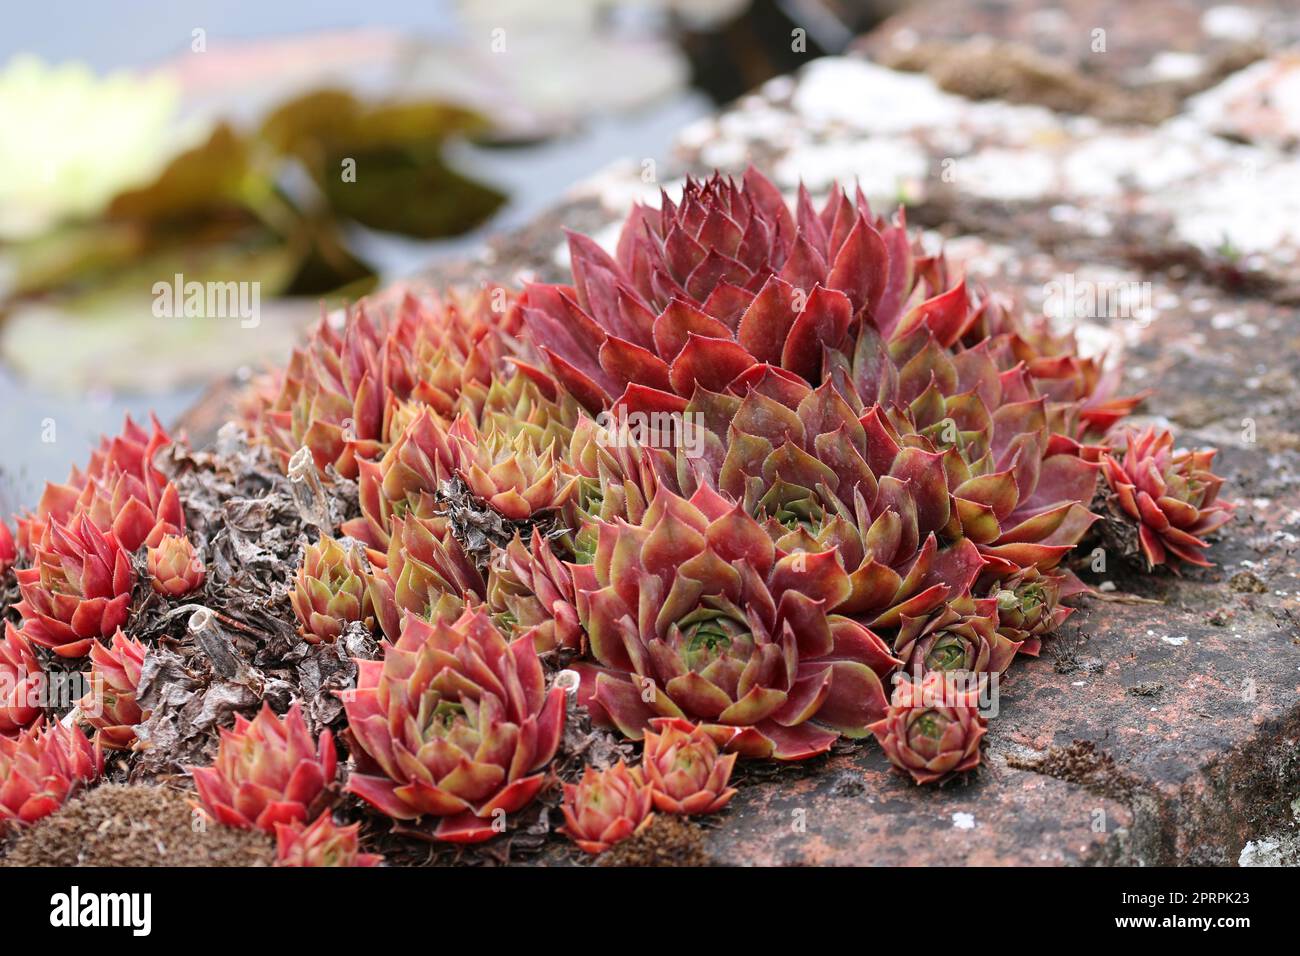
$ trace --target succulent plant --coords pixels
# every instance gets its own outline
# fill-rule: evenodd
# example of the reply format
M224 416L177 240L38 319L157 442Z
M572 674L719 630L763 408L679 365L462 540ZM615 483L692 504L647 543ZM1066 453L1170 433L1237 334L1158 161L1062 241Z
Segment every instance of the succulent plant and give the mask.
M426 517L436 513L434 494L455 475L456 455L449 432L429 409L420 409L378 462L360 461L358 488L362 516L343 522L342 529L344 533L365 543L380 560L389 547L393 520L411 513ZM468 427L463 422L454 427Z
M362 515L343 524L343 531L381 552L388 547L391 520L443 491L447 482L459 477L473 494L506 518L524 520L539 512L561 508L569 499L578 483L561 454L572 436L566 423L577 413L545 398L539 388L520 375L514 381L524 383L516 388L497 386L469 391L456 403L461 412L448 422L427 406L406 405L396 413L406 423L379 462L359 461L359 493Z
M574 398L547 375L539 373L526 364L518 367L513 361L509 364L507 374L497 376L486 382L476 381L467 383L451 406L451 414L467 417L480 431L489 427L528 432L536 447L544 447L556 439L566 445L580 416L580 407Z
M374 609L367 581L369 570L364 556L357 550L322 533L318 543L305 547L302 562L297 572L295 587L288 595L300 625L300 632L308 643L333 643L348 623L361 622L370 628L374 618Z
M602 524L594 564L573 567L578 613L598 664L575 664L583 680L579 697L597 719L611 722L630 738L639 739L653 717L679 717L699 721L721 746L746 755L799 759L827 751L838 735L863 736L867 724L881 715L887 703L880 679L898 664L882 640L862 624L826 611L845 600L852 586L834 552L783 554L776 549L766 531L740 507L703 485L689 500L661 488L639 524Z
M653 820L653 789L637 768L630 768L621 761L604 771L587 766L578 784L565 784L562 808L565 824L559 829L587 853L598 854L644 830Z
M887 343L868 326L858 335L848 381L838 376L837 387L852 400L879 401L863 414L875 474L882 474L901 450L925 466L927 488L943 479L952 502L930 509L930 523L942 520L945 535L974 541L985 561L1006 575L1031 564L1048 571L1081 539L1096 518L1088 509L1096 484L1098 466L1084 456L1077 441L1053 429L1053 420L1073 422L1073 413L1051 405L1020 362L1003 371L987 342L953 354L928 325Z
M54 521L46 522L33 554L34 565L16 572L22 599L15 608L24 619L23 633L29 640L65 658L83 657L96 638L109 636L126 622L135 578L127 552L111 535L98 530L88 517L83 516L66 526Z
M750 392L742 399L698 390L686 411L700 416L717 443L706 441L703 455L689 461L679 454L678 475L683 486L702 479L745 505L745 510L761 521L778 548L788 553L836 551L849 576L850 590L831 610L859 618L872 627L894 627L902 614L920 615L967 590L986 561L954 521L954 507L944 476L941 453L906 443L874 406L860 417L829 381L815 390L766 369L752 379Z
M998 610L998 632L1009 641L1019 644L1019 654L1037 657L1040 651L1042 638L1056 630L1073 612L1073 608L1060 604L1061 599L1086 590L1074 575L1068 572L1042 572L1031 566L1009 577L993 581L984 587L982 593L996 601Z
M5 522L0 519L0 575L6 574L18 559L18 551L14 536Z
M84 477L102 479L117 471L125 472L147 483L154 457L163 448L174 442L155 416L151 414L148 429L135 422L129 414L125 416L122 432L112 437L102 436L97 446L92 452ZM156 473L155 477L161 477L161 473Z
M449 292L415 315L410 299L402 305L405 309L388 340L392 385L398 396L431 408L436 414L450 418L463 393L489 384L507 370L502 361L521 352L518 337L522 327L521 318L513 293L503 286L488 284L469 294Z
M975 692L958 686L947 674L933 670L918 682L903 678L895 687L887 714L870 728L890 761L899 770L910 775L917 784L942 782L952 776L976 767L981 760L980 743L988 724L979 714Z
M567 457L578 476L578 485L564 512L563 521L572 531L566 543L580 563L589 563L594 555L599 521L610 522L618 518L633 522L639 522L661 482L676 489L675 464L668 450L643 447L629 429L583 417L574 426Z
M422 620L407 613L397 642L385 642L383 661L358 660L357 689L343 696L357 768L348 779L347 789L391 817L407 821L427 814L441 818L435 837L452 842L478 842L494 836L506 816L531 802L545 781L543 770L557 751L564 722L565 692L560 687L546 691L544 674L531 637L526 635L507 642L481 608L469 608L454 622Z
M383 863L383 856L360 852L358 842L359 824L338 827L330 813L322 813L314 822L307 824L300 822L275 824L277 848L275 865L279 867L373 867Z
M724 807L735 793L735 789L727 786L737 754L720 755L714 739L706 732L689 722L675 718L656 718L646 732L641 767L642 776L653 787L653 801L657 810L667 813L687 815L712 813Z
M151 466L146 469L144 480L125 472L114 473L112 486L103 485L96 479L90 478L79 502L77 512L88 515L98 528L111 532L124 549L132 553L142 546L158 544L164 536L180 534L184 526L183 513L175 486L169 482L161 483Z
M45 677L44 670L24 635L6 620L4 638L0 642L0 736L14 736L37 721L42 713L41 703Z
M47 484L35 514L19 521L19 545L29 554L42 538L46 523L73 524L85 515L101 531L109 533L130 554L143 545L156 545L163 535L180 533L184 527L184 516L176 487L152 464L156 452L173 441L154 418L151 432L147 432L128 417L121 435L102 439L84 473L75 468L66 484Z
M1216 450L1174 452L1171 432L1153 427L1140 432L1129 428L1122 436L1123 457L1108 452L1102 457L1103 472L1119 510L1137 525L1139 548L1149 567L1181 561L1198 566L1210 566L1203 553L1209 547L1205 537L1229 521L1236 506L1218 497L1224 480L1210 471Z
M962 345L974 348L989 338L990 351L998 360L999 370L1006 371L1021 363L1034 382L1037 392L1047 398L1051 407L1074 409L1069 416L1051 415L1061 427L1055 430L1083 441L1104 436L1116 423L1129 414L1150 392L1128 396L1118 395L1122 374L1120 363L1104 361L1105 357L1080 357L1073 333L1057 333L1047 316L1028 317L1014 310L1002 295L987 295L981 304L976 318L963 335Z
M402 633L404 615L408 612L424 618L454 619L463 611L466 601L482 601L486 587L479 570L469 559L453 533L450 518L442 514L428 514L435 509L430 500L426 499L403 518L393 517L387 556L372 563L367 585L373 606L384 633L392 641Z
M333 783L336 770L336 753L331 730L322 730L318 743L313 740L298 703L293 704L283 719L277 717L267 702L252 721L236 714L234 731L222 728L217 756L211 767L189 767L204 808L221 824L273 832L276 824L312 821L334 800Z
M787 552L836 550L851 579L851 593L831 611L859 619L872 628L898 628L903 617L922 618L968 592L980 573L1008 576L1023 568L1053 568L1096 519L1079 501L1091 500L1097 466L1080 458L1071 444L1056 441L1048 432L1042 398L1007 404L990 416L973 388L965 396L968 410L983 410L969 420L916 411L877 406L856 413L860 400L852 381L826 382L814 390L767 367L745 377L750 390L743 398L697 390L686 410L707 423L703 453L690 460L678 452L678 478L685 488L703 480L739 501L763 523L779 549ZM1025 394L1026 384L1012 376L1000 378L990 361L971 358L973 350L962 353L990 396L1003 395L1002 380L1011 398ZM934 389L939 380L958 382L955 370L936 375L937 360L928 359L923 373L935 400L944 401ZM889 394L906 396L895 372ZM1026 502L1018 502L1021 486L1034 492ZM904 384L917 374L908 362ZM995 460L1008 467L992 474Z
M260 415L259 427L286 466L290 456L302 446L308 447L318 468L334 467L345 477L356 477L356 458L374 458L382 448L386 405L382 368L383 342L381 333L362 302L350 312L340 336L325 316L304 348L295 350L280 380L278 392Z
M511 351L511 333L518 328L518 315L504 289L493 287L472 295L431 298L408 289L386 301L376 298L360 301L346 314L340 335L325 317L305 347L295 351L274 395L258 415L261 432L285 463L302 446L309 447L318 468L334 467L343 477L357 478L361 462L381 457L403 428L396 411L403 401L428 406L438 415L450 416L462 390L473 383L488 385L503 356Z
M557 448L554 442L539 449L535 443L536 439L523 430L508 431L493 428L481 434L465 429L455 439L457 454L457 472L472 492L489 506L507 518L518 520L528 519L541 512L560 508L567 502L577 486L577 477L564 474L567 470L557 455Z
M578 699L594 721L645 743L639 767L591 768L563 790L564 833L592 854L645 830L654 813L709 814L731 801L730 777L739 756L796 760L827 752L839 736L876 736L890 761L918 783L941 782L980 763L979 692L1069 616L1062 600L1084 587L1062 562L1095 523L1094 499L1150 565L1205 562L1206 536L1231 517L1208 451L1175 453L1167 430L1119 430L1142 396L1121 396L1115 364L1078 355L1077 344L911 242L903 216L878 218L861 195L833 187L820 209L802 187L792 209L774 185L751 168L741 179L688 180L680 200L632 210L611 256L586 236L569 235L571 285L532 284L517 301L500 287L435 296L406 286L323 320L283 373L256 384L245 418L283 464L309 456L345 496L355 478L359 513L306 548L289 598L307 643L334 642L352 622L383 629L382 660L357 660L357 689L339 692L348 722L349 792L396 821L429 819L434 838L465 844L489 839L545 788L565 727L565 689L548 685L541 656L579 672ZM9 624L0 647L0 829L47 813L102 769L101 748L132 748L145 646L122 633L134 584L132 556L142 546L153 589L178 598L204 584L176 488L153 461L170 436L130 420L63 484L51 484L13 537L0 522L0 574L17 565L22 631ZM217 821L276 833L280 866L376 865L380 858L360 852L357 829L332 819L337 754L330 730L314 740L298 703L281 720L269 708L223 732L213 766L191 768L202 803ZM34 645L92 660L81 717L97 730L93 746L78 727L44 727L30 691L44 678Z
M998 600L994 598L974 599L965 595L951 601L927 617L902 617L894 642L894 652L905 661L903 669L916 677L931 671L979 674L1003 674L1014 658L1020 643L1013 643L999 632Z
M150 577L150 585L155 592L173 598L182 597L199 589L206 578L206 570L201 558L187 536L167 534L155 545L148 547L146 564Z
M56 722L48 725L38 721L12 738L0 735L0 836L41 819L59 808L85 785L97 779L103 771L103 752L85 736L79 728Z
M143 721L146 716L136 699L146 652L145 646L119 629L114 635L110 647L96 641L90 650L91 671L86 675L89 691L77 704L82 716L97 732L97 741L104 749L129 750L136 740L135 726Z
M489 573L486 591L487 605L499 623L516 633L530 632L540 653L559 647L582 649L584 642L583 630L578 620L572 577L567 567L555 554L545 536L534 527L528 545L517 535L506 547L496 552Z
M614 258L587 237L569 234L573 286L530 285L521 303L525 324L559 380L592 412L615 403L641 409L680 410L697 386L724 392L736 378L759 363L773 364L815 383L819 379L825 350L843 347L852 325L861 318L888 330L896 325L917 276L904 226L875 220L860 193L852 201L837 187L819 212L801 189L797 212L792 216L778 190L756 170L749 169L740 184L718 175L704 182L688 180L679 204L663 196L660 210L637 205L624 226Z

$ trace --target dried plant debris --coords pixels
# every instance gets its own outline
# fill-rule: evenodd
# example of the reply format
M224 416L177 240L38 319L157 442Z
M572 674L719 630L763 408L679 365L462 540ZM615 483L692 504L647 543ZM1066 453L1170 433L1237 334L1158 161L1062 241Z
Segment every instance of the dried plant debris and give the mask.
M701 828L681 817L661 813L656 815L644 830L599 857L598 865L625 867L668 867L687 866L694 867L711 865L711 860L705 848Z
M635 745L611 729L594 725L586 709L571 703L566 714L566 722L559 751L553 765L555 773L561 781L572 784L580 778L584 767L591 766L600 769L607 769L621 760L631 763L637 750Z
M512 520L486 506L470 492L461 479L456 478L440 483L438 490L438 500L450 517L454 534L471 560L481 572L486 572L494 549L506 546L517 534L526 539L530 536L532 528L540 524L544 533L550 530L553 520Z
M1093 741L1074 740L1068 746L1051 748L1041 755L1030 758L1007 757L1007 765L1015 769L1031 771L1081 785L1095 793L1126 801L1135 790L1135 784L1116 764L1112 757L1099 749Z
M192 807L192 795L160 785L103 784L70 801L67 805L20 833L0 861L0 866L18 867L45 866L130 867L153 866L269 866L275 861L275 840L261 831L223 827L210 822Z
M338 523L355 513L355 485L342 479L314 484L285 476L265 446L249 447L241 435L226 429L213 452L193 453L174 445L162 456L186 503L191 533L209 570L202 591L177 601L148 595L132 620L132 632L153 643L142 670L139 700L152 713L137 731L143 743L133 770L133 780L180 772L184 764L205 763L215 751L218 729L231 724L234 713L253 714L265 699L279 712L300 699L312 730L341 723L342 707L337 692L355 686L356 660L377 658L380 649L374 635L359 625L348 628L335 644L310 644L300 637L287 596L305 544L322 531L317 521Z
M1100 517L1091 530L1098 544L1105 549L1107 555L1120 559L1133 568L1143 568L1143 563L1139 541L1139 529L1124 513L1117 504L1115 495L1105 484L1099 486L1091 505L1091 510Z
M14 607L21 598L13 568L8 568L0 577L0 619L10 620L17 623L20 619Z
M1230 589L1237 593L1250 594L1260 594L1267 593L1269 587L1250 571L1239 571L1232 576L1228 582Z

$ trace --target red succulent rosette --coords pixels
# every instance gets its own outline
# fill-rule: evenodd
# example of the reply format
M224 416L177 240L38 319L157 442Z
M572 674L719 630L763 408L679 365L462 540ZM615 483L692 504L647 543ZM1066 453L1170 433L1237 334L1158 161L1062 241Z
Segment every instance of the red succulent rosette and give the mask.
M170 597L179 598L198 590L206 579L206 569L194 546L186 536L169 534L162 537L158 543L147 549L146 565L150 576L150 585L155 592Z
M23 634L34 643L52 650L61 657L84 657L96 638L109 636L126 622L135 578L127 551L109 534L99 530L85 515L66 526L53 521L45 523L39 543L34 548L34 566L16 571L22 599L15 608L24 619Z
M945 455L908 443L889 424L878 405L857 413L841 391L828 382L813 389L768 367L747 379L751 389L743 398L698 390L686 410L707 423L703 452L678 470L692 480L705 481L744 505L784 553L834 551L849 577L850 592L827 610L852 617L873 628L897 626L900 614L922 615L968 589L985 563L976 544L964 535L945 477Z
M1019 644L1018 654L1036 657L1040 654L1042 639L1056 630L1076 610L1060 603L1063 598L1070 597L1088 590L1071 571L1042 572L1032 566L1008 577L981 583L981 594L997 601L999 633L1009 641Z
M0 520L0 575L6 574L16 561L18 556L17 544L13 535L5 521Z
M323 534L318 542L307 546L295 579L295 586L289 595L303 638L309 643L334 643L348 623L365 621L367 628L374 622L374 608L367 580L369 569L359 547L351 547Z
M413 512L428 516L431 512L423 507L443 485L455 475L456 456L451 437L436 415L427 408L421 408L409 420L379 461L358 459L358 493L361 516L344 522L342 526L343 533L363 542L369 549L371 560L381 563L390 546L393 520Z
M987 722L979 715L977 693L941 671L933 671L917 682L902 677L895 688L887 714L869 727L891 763L901 771L910 775L917 784L936 783L977 766L981 760L980 741L986 732Z
M979 675L1004 673L1014 658L1020 645L1007 639L999 630L998 602L995 598L975 599L965 595L948 603L927 617L914 618L903 615L894 643L895 653L904 660L903 669L910 674L917 675L933 672L962 672Z
M296 702L281 720L266 703L252 722L237 714L234 730L222 729L217 758L211 767L189 767L204 807L217 821L230 826L261 829L273 833L276 824L312 821L332 801L337 759L332 733L326 728L315 742Z
M507 642L482 609L468 608L456 622L429 622L406 614L398 641L385 644L383 661L358 660L357 690L343 695L357 769L350 777L346 788L395 820L414 820L426 814L442 818L434 835L451 842L477 842L495 836L501 815L516 812L531 801L545 782L544 768L558 749L564 721L565 694L562 688L546 689L543 670L530 635Z
M643 777L638 769L629 767L621 761L603 772L587 766L579 783L565 785L562 810L566 824L559 830L571 838L582 850L593 855L604 852L614 845L643 831L653 819L653 788Z
M136 739L135 726L143 721L145 716L136 699L146 652L145 646L118 629L109 647L97 641L90 650L92 669L86 676L90 690L77 704L81 715L98 732L96 737L105 749L130 750Z
M637 205L625 224L614 257L585 235L569 234L572 286L533 284L520 301L525 324L558 379L592 412L617 404L639 409L680 411L697 386L720 392L755 365L771 364L812 382L819 380L825 351L843 347L855 323L864 317L886 331L898 325L914 285L925 270L916 269L903 223L888 224L874 217L860 192L852 200L837 186L819 211L802 189L793 215L777 187L752 168L739 183L718 174L706 181L688 180L679 203L664 195L659 210ZM924 312L942 309L941 300Z
M39 721L12 738L0 735L0 837L16 827L33 823L58 809L85 785L97 779L104 768L102 752L97 744L93 744L78 727L54 723L47 725Z
M403 619L408 612L419 617L454 619L463 611L466 603L481 600L485 592L485 583L476 565L470 560L453 532L450 518L445 514L433 513L437 508L429 496L421 496L420 503L403 518L392 517L387 556L371 554L372 569L366 582L370 600L383 633L391 640L397 639L404 628Z
M559 647L581 649L583 634L574 604L575 596L570 572L538 529L534 528L527 546L518 535L494 557L487 584L487 604L499 621L503 620L517 633L531 631L540 653Z
M338 826L330 813L323 813L311 824L297 822L289 824L277 823L275 829L277 848L275 865L279 867L374 867L384 861L381 855L359 852L359 824Z
M1211 565L1202 553L1210 546L1205 538L1230 520L1235 505L1218 497L1224 479L1210 471L1216 450L1173 451L1173 436L1168 430L1151 427L1141 432L1131 429L1121 436L1122 456L1114 452L1102 456L1103 473L1121 511L1137 524L1139 547L1149 567L1180 561L1203 567Z
M662 812L684 815L713 813L725 806L736 792L735 788L727 787L737 754L720 755L716 742L708 733L687 721L674 718L656 718L646 733L641 765L642 776L652 785L654 806Z
M598 720L614 723L625 735L639 740L655 716L697 720L722 746L745 755L801 759L827 751L839 735L863 736L867 725L885 711L886 701L880 678L899 664L882 641L864 625L826 611L840 604L850 593L849 577L834 552L787 554L778 552L767 532L739 506L703 485L689 500L661 488L639 523L602 523L594 564L573 566L579 616L597 664L574 665L583 679L578 698Z
M41 701L45 678L44 670L26 638L11 622L5 622L4 638L0 642L0 736L14 736L35 722L42 714Z
M112 438L102 438L85 472L74 468L66 484L47 483L35 514L19 521L19 543L29 554L42 538L46 523L74 524L80 517L87 516L99 530L110 534L130 554L141 546L157 544L164 534L178 534L184 530L184 514L176 487L152 464L154 456L173 441L156 419L151 419L152 431L147 431L127 416L123 432Z
M874 329L865 326L858 336L850 369L835 377L843 391L878 403L864 411L861 421L867 432L868 458L876 475L905 473L916 481L918 496L934 502L936 490L946 491L949 500L928 508L927 523L939 523L946 538L973 541L987 566L1007 575L1030 565L1046 570L1056 565L1082 538L1097 517L1088 510L1096 486L1098 465L1085 457L1080 444L1056 430L1074 411L1054 404L1037 391L1036 382L1019 362L1004 370L992 346L985 342L954 354L933 327L924 326L893 342L882 339Z

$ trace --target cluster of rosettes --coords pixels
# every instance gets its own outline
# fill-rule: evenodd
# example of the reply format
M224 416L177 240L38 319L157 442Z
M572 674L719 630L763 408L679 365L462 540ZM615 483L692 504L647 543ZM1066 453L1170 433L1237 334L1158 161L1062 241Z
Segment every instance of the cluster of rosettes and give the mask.
M234 730L222 730L216 758L211 767L189 767L205 812L219 824L235 827L261 830L276 836L278 867L376 866L383 858L359 852L358 824L342 827L335 823L330 809L340 793L336 783L337 756L332 733L326 729L314 740L298 703L294 703L282 719L266 704L252 721L237 715Z
M0 792L13 808L22 796L22 810L11 813L10 822L27 823L57 808L80 784L97 777L102 749L129 750L135 742L134 727L146 717L135 700L147 648L124 633L136 596L136 568L143 565L152 591L176 600L202 587L205 575L202 558L185 534L184 514L176 487L155 464L155 457L173 441L155 419L147 430L127 417L122 434L101 440L85 469L74 468L65 484L48 483L35 511L18 517L16 536L0 521L0 574L13 574L21 598L13 607L22 624L7 621L0 645L0 732L10 757L0 763ZM89 690L72 712L77 725L54 723L43 729L45 717L57 717L59 696L53 690L59 668L45 669L51 656L75 660L89 657L90 670L83 675ZM83 731L82 726L94 731L93 753ZM30 773L47 773L49 779L33 783Z
M130 557L145 548L151 586L161 594L177 598L197 589L205 579L202 560L184 534L184 515L176 488L154 464L155 455L172 441L155 419L149 432L128 418L122 435L102 440L85 471L74 468L66 484L48 483L35 512L19 518L16 543L6 529L0 541L0 565L18 564L16 575L22 599L15 608L23 619L21 632L25 639L64 658L83 658L97 641L107 640L127 621L136 577Z
M803 759L827 752L839 737L876 737L891 762L919 783L941 782L980 763L983 696L1018 655L1033 655L1072 611L1061 602L1084 588L1065 561L1105 510L1147 565L1206 565L1207 537L1231 517L1208 451L1175 451L1169 432L1122 425L1141 397L1117 394L1118 370L1078 355L1073 342L956 275L909 236L903 216L877 217L862 196L835 187L819 208L802 188L794 206L753 169L739 179L688 180L680 200L634 208L611 255L588 237L570 235L571 283L435 295L407 286L324 320L282 373L248 397L244 420L285 465L312 461L326 483L358 497L353 517L304 545L287 600L307 644L332 644L375 629L384 637L380 660L357 660L357 688L342 692L349 773L342 779L332 732L312 733L299 704L280 717L269 708L223 732L212 766L191 768L200 800L212 820L275 834L281 865L372 865L353 826L336 825L331 810L340 792L448 842L489 840L554 781L551 765L564 737L568 695L550 675L561 666L577 672L576 701L593 720L644 744L639 763L588 770L563 788L564 833L593 854L643 831L654 814L709 814L727 805L736 758ZM149 648L126 633L135 602L175 602L206 586L202 555L187 535L179 494L154 460L172 438L130 421L63 484L49 484L36 510L0 530L0 573L14 575L22 598L0 644L0 830L42 817L101 772L103 748L130 752L147 713L136 699ZM69 723L47 722L43 661L90 656L89 688Z
M564 831L582 850L595 855L643 831L653 820L653 811L681 815L708 814L724 808L737 791L727 786L737 754L722 755L712 737L703 728L676 718L656 718L645 734L645 746L640 765L632 768L620 762L602 772L588 767L579 783L564 785Z
M317 466L359 481L363 516L345 527L348 534L366 543L381 565L393 534L392 519L409 513L429 517L420 499L437 494L445 482L456 478L481 500L506 517L521 520L565 504L576 486L577 477L563 462L578 406L543 373L504 375L509 363L519 360L522 371L534 366L523 359L532 354L519 338L523 323L516 298L503 287L486 287L471 296L423 297L409 289L354 307L338 329L326 317L306 347L297 351L277 384L253 401L247 415L285 462L302 446L309 449Z
M76 726L68 727L58 722L47 724L40 718L14 736L0 735L0 838L13 828L31 824L58 809L70 797L99 778L103 768L103 751Z
M332 640L350 623L374 620L387 638L383 662L360 662L362 682L347 710L360 768L348 788L397 819L434 815L445 839L487 838L496 811L512 812L538 790L554 727L537 654L579 672L578 702L597 720L636 740L688 731L729 755L798 760L826 752L838 737L879 736L891 761L923 782L976 765L984 722L959 707L919 715L912 691L949 678L981 692L1021 654L1032 655L1072 611L1061 601L1084 589L1064 561L1096 522L1094 499L1129 518L1148 563L1204 563L1205 536L1230 517L1206 452L1174 453L1168 432L1126 433L1120 423L1142 397L1117 394L1118 370L1077 354L1074 342L967 282L909 236L903 216L877 217L862 196L834 187L820 208L802 188L794 206L752 168L740 179L688 180L680 200L634 208L612 254L585 236L569 235L572 282L440 299L411 292L353 308L340 327L325 322L257 414L265 437L287 457L305 444L321 468L358 480L361 514L306 552L292 601L308 640ZM648 766L594 771L566 789L566 830L588 848L602 848L643 826L652 805L694 807L706 799L659 786ZM486 559L480 528L496 528Z

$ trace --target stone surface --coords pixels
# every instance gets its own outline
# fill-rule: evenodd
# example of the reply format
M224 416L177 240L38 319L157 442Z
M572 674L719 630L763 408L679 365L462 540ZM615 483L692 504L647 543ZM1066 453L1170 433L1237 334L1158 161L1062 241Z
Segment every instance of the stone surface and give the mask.
M1216 0L1152 0L1140 4L1116 0L1070 0L1049 4L1033 0L940 0L909 5L866 37L858 48L879 63L902 69L927 71L948 89L969 95L1035 103L1120 121L1153 122L1174 114L1185 97L1216 83L1222 76L1298 39L1297 22L1289 4L1275 0L1223 3Z
M706 840L714 862L727 865L1063 865L1108 861L1130 838L1134 815L1123 802L1049 776L998 765L969 780L937 790L920 788L893 772L878 749L869 745L850 755L833 756L810 767L796 780L784 774L761 784L744 782L730 812L713 821Z
M1186 80L1156 124L1121 126L1032 104L969 100L941 89L932 78L853 58L819 60L681 133L678 172L763 165L788 189L856 176L874 203L909 202L909 221L926 228L975 278L1074 329L1086 350L1124 356L1128 386L1155 390L1138 417L1171 423L1183 445L1220 445L1220 470L1241 507L1212 552L1216 568L1179 575L1143 573L1111 557L1104 572L1084 574L1099 589L1034 660L1019 660L1004 680L984 766L973 778L941 789L919 788L892 773L875 744L850 745L805 767L749 770L731 809L707 825L705 850L719 863L1229 864L1288 859L1300 787L1300 407L1299 226L1291 99L1258 91L1291 88L1289 59L1273 56L1188 100L1204 83ZM1267 2L1226 9L1198 3L1161 3L1167 17L1119 3L1101 5L1112 52L1102 65L1061 44L1077 33L1083 4L1067 3L1062 14L1026 2L966 4L918 4L865 40L863 48L879 57L907 29L915 42L953 43L980 30L1051 56L1088 79L1131 94L1157 88L1143 78L1161 53L1201 51L1208 58L1259 41L1264 53L1297 34L1300 17ZM457 282L559 275L565 262L562 225L610 242L629 203L657 194L635 159L575 188L562 206L527 228L496 240L477 260L441 266L432 279ZM1129 295L1107 314L1063 314L1048 302L1051 284L1068 280ZM1243 114L1242 96L1286 113L1285 125ZM222 402L213 401L206 422L220 421Z

